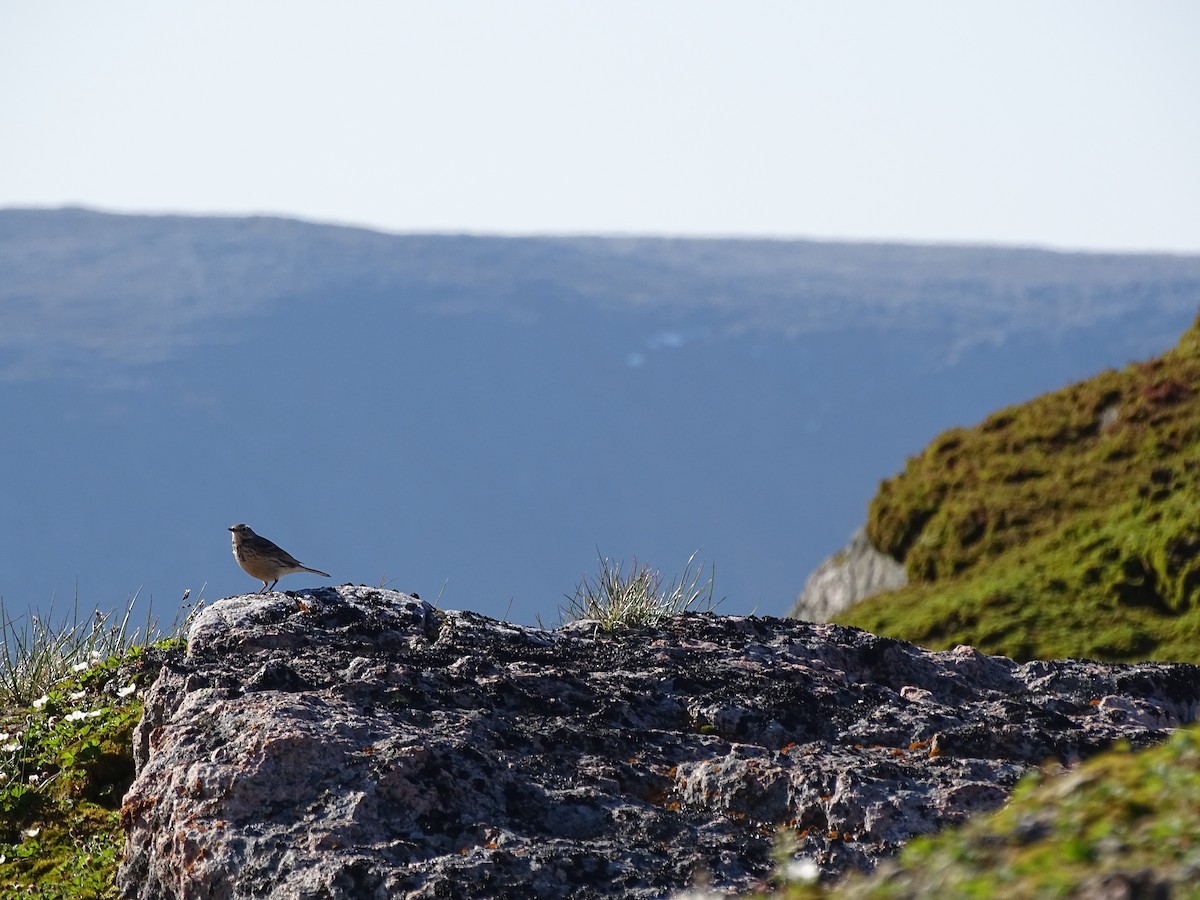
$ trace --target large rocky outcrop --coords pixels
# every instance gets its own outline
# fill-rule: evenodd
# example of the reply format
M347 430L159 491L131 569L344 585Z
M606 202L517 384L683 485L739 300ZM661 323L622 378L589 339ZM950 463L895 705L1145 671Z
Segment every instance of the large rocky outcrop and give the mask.
M821 562L808 578L788 617L815 622L826 622L861 600L879 593L904 587L908 580L904 565L875 548L871 543L864 528L859 528L852 536L844 548Z
M509 625L466 612L442 612L403 594L358 586L298 594L232 597L206 608L192 629L188 653L165 657L135 739L138 774L122 809L129 840L118 883L124 898L660 897L702 878L719 890L739 891L763 884L778 828L796 832L800 851L829 878L849 868L869 868L911 836L999 805L1022 772L1051 760L1069 764L1123 738L1141 747L1198 714L1200 668L1183 664L1105 665L1083 661L1016 663L964 648L938 654L855 629L785 620L684 614L662 628L607 636L585 621L554 631Z

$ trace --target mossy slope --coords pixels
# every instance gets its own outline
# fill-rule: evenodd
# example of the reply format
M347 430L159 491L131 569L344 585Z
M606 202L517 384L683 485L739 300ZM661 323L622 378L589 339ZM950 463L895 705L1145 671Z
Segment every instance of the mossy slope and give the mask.
M836 620L938 649L964 643L1019 659L1075 656L1120 661L1151 659L1200 662L1200 317L1173 348L1158 358L1102 373L1093 378L996 413L973 428L955 428L940 435L897 476L883 482L870 507L867 531L876 546L904 562L911 582L907 588L868 599Z

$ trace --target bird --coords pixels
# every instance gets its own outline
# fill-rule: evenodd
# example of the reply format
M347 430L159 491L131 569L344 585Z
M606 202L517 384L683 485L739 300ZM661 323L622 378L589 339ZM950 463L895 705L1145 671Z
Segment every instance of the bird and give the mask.
M253 577L262 580L263 585L258 594L273 589L280 577L297 572L307 572L325 577L331 577L328 573L305 566L271 541L255 533L249 526L240 523L229 527L232 537L233 554L243 570Z

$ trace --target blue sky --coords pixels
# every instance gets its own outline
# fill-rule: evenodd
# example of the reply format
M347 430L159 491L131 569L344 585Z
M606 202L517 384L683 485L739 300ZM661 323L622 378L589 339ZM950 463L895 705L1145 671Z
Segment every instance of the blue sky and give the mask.
M225 2L171 4L134 0L94 3L0 0L0 206L82 204L117 210L282 214L404 231L647 233L780 236L1033 244L1068 248L1200 251L1200 5L1193 2L927 2L602 2Z

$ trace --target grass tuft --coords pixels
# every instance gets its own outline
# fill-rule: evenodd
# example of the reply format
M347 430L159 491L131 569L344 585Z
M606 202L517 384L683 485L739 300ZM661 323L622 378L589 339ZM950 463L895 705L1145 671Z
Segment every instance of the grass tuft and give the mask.
M595 576L584 575L576 587L573 595L567 595L568 604L560 612L563 623L581 620L596 620L603 631L612 632L622 628L653 627L672 615L687 611L708 612L721 602L713 600L715 566L709 572L709 577L705 581L703 566L696 566L696 553L692 553L678 579L667 582L659 571L635 559L627 572L623 563L599 556L599 572Z
M149 610L140 626L134 622L134 610L139 597L135 592L122 612L94 610L82 615L77 595L70 611L56 617L52 606L46 614L31 612L13 616L0 599L0 708L27 705L76 672L115 656L123 656L135 647L144 646L182 633L203 605L203 599L182 606L169 631L163 632ZM184 594L185 602L191 591Z

